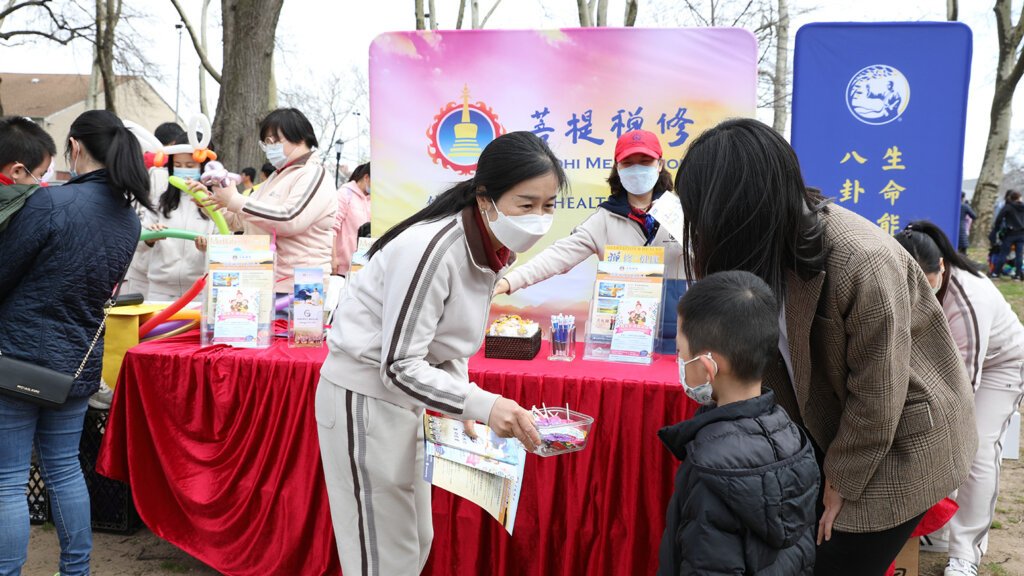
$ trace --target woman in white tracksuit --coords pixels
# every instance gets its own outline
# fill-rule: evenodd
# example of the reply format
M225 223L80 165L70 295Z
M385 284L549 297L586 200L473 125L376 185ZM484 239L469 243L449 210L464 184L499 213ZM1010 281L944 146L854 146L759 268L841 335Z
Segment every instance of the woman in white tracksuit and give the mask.
M512 132L490 142L480 155L475 176L438 196L433 203L385 233L371 248L369 264L352 277L343 292L328 339L330 353L323 366L316 394L316 419L334 527L343 573L397 576L419 574L427 560L433 535L429 485L423 479L423 412L427 408L464 419L487 423L500 437L517 437L531 452L541 440L529 411L468 381L468 360L482 344L494 286L515 260L515 253L527 250L550 229L557 194L567 183L559 161L541 139L528 132Z
M1002 440L1013 413L1019 409L1024 392L1024 329L1015 313L995 285L954 249L946 235L935 225L924 220L910 223L896 238L915 258L926 274L940 302L974 388L978 449L968 479L954 497L960 508L949 524L949 560L944 576L975 576L987 547L988 533L996 503L1002 450Z
M162 239L138 244L137 254L147 257L148 264L146 274L148 281L146 300L174 301L181 297L206 270L206 237L215 232L215 224L192 200L188 193L169 185L159 198L156 212L147 212L143 220L143 227L148 230L175 229L197 232L203 235L192 242L176 239ZM172 155L169 167L170 174L186 179L198 180L202 167L186 152Z
M555 242L524 264L517 267L498 283L495 294L509 294L568 271L594 255L603 260L606 246L648 246L665 248L666 302L677 301L683 290L683 284L677 280L683 275L683 246L647 212L663 194L674 194L671 176L666 169L661 145L657 135L643 129L624 133L617 141L614 156L616 162L608 179L610 195L589 218L574 229L572 234ZM663 353L674 353L673 345L676 331L674 314L665 314L661 321L661 336L670 347L659 351Z

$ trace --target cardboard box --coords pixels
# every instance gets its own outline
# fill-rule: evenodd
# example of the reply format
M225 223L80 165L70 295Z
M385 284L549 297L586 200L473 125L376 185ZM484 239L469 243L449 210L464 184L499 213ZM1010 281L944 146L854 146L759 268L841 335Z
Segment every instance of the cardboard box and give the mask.
M914 537L909 539L895 560L895 576L919 576L919 537Z

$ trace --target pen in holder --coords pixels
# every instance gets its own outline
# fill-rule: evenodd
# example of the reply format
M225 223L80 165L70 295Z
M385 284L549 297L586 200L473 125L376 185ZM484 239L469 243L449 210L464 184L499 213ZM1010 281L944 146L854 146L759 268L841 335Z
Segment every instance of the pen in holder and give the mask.
M557 316L552 316L552 321L550 333L551 352L547 359L553 361L571 361L575 359L576 337L576 330L573 316L567 316L559 315Z

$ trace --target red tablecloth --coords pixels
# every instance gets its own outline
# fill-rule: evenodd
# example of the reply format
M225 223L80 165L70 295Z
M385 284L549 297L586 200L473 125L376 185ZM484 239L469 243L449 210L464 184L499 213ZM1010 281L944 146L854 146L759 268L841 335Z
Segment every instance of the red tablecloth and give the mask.
M289 349L282 341L263 351L199 346L196 333L134 347L125 358L97 467L102 474L130 482L139 515L156 534L229 576L339 574L314 420L314 393L325 350ZM697 407L682 394L673 357L661 357L650 367L581 361L563 363L547 362L545 349L533 362L491 360L478 355L470 361L471 378L485 388L529 406L543 403L571 408L596 417L590 442L583 452L548 458L529 458L513 537L475 505L438 489L433 492L435 539L426 574L515 574L575 576L581 574L652 574L657 564L657 549L676 464L655 436L659 427L691 416Z

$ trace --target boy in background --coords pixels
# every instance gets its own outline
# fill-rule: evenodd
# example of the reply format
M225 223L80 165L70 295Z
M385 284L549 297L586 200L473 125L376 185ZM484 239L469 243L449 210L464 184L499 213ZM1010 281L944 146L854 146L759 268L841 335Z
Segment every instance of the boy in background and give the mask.
M762 389L762 375L771 362L779 361L779 308L771 290L759 277L744 271L715 273L692 285L679 302L677 343L681 384L689 397L704 406L694 418L659 430L659 438L681 462L667 513L666 528L661 542L659 575L756 574L763 576L812 575L815 556L815 507L819 486L819 471L810 439L775 402L772 391Z
M0 117L0 229L6 227L7 220L23 207L28 197L40 186L44 185L44 179L56 150L54 141L42 128L26 118L17 116Z

